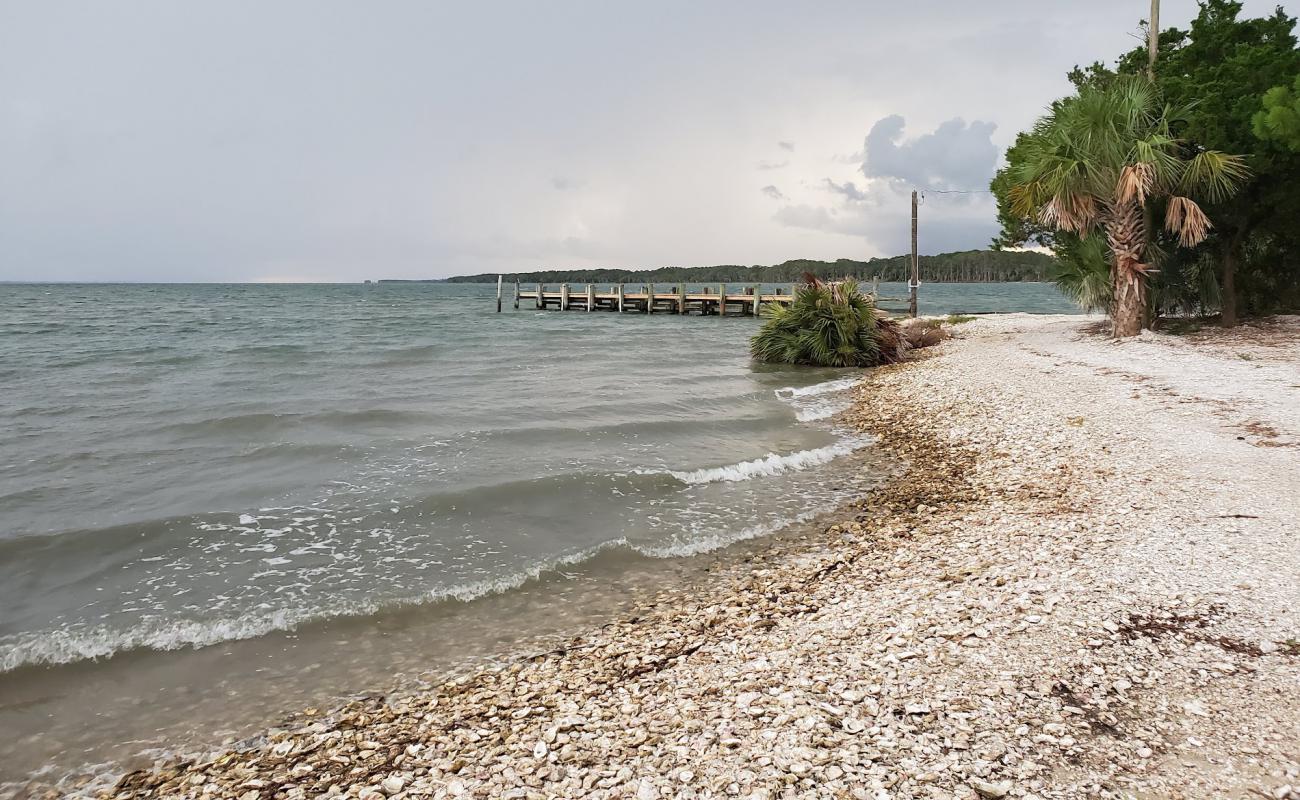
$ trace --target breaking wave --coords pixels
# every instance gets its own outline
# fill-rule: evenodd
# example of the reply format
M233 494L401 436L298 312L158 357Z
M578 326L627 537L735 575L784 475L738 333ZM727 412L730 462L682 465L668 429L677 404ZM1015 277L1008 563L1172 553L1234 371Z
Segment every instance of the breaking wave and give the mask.
M0 637L0 674L29 665L53 665L105 658L135 649L149 649L163 651L203 647L229 641L253 638L279 631L291 631L304 624L333 618L369 616L403 607L449 601L468 602L488 595L508 592L540 578L546 573L587 561L608 550L629 547L628 541L621 538L573 553L544 561L505 576L438 589L407 598L387 602L357 601L340 602L321 607L260 610L230 618L206 620L164 619L142 623L125 630L102 626L73 627Z
M782 399L808 397L843 391L854 387L863 379L859 376L836 379L804 387L786 387L775 390L776 396Z
M771 453L764 457L719 467L698 469L690 471L665 471L685 484L701 484L725 481L731 482L778 475L827 463L839 457L847 455L866 446L870 440L862 437L848 437L833 444L818 448L803 450L783 455Z

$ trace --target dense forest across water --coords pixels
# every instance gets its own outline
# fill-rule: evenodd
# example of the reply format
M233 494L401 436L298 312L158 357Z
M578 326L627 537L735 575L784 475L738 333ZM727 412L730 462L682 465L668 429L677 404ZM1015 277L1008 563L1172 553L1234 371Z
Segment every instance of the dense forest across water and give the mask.
M804 273L809 272L823 279L855 278L866 281L877 277L883 281L907 281L910 255L861 261L846 259L831 261L798 259L768 266L725 265L698 267L669 267L647 270L610 269L550 270L504 274L505 280L525 282L616 283L646 281L702 283L723 281L738 283L780 283L798 281ZM1047 280L1055 258L1039 252L982 250L947 253L920 257L921 280L931 282L1006 282ZM445 280L454 283L488 283L497 281L498 273L451 277Z

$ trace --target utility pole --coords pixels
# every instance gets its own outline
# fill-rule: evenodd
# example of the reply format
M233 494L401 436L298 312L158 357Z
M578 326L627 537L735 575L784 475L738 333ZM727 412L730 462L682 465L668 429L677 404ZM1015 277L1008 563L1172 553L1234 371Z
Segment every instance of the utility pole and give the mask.
M1151 10L1148 35L1148 49L1149 53L1148 74L1149 79L1154 81L1159 39L1159 22L1160 0L1151 0Z
M918 216L918 193L914 189L911 194L911 258L909 288L909 316L915 318L918 312L917 297L919 282L919 262L917 250Z

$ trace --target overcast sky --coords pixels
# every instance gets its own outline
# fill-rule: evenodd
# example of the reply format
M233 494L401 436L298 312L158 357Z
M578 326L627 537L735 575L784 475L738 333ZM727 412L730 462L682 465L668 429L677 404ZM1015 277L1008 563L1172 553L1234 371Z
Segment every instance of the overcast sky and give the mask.
M1009 141L1069 86L1063 74L1075 64L1113 58L1134 45L1148 0L832 2L632 2L236 1L0 0L0 280L342 281L547 268L775 263L790 258L863 258L901 253L909 246L908 191L984 189ZM921 211L922 252L985 247L997 229L988 196L941 195L930 192ZM1183 26L1196 11L1193 0L1165 0L1162 23ZM1275 3L1247 1L1247 14L1265 15Z

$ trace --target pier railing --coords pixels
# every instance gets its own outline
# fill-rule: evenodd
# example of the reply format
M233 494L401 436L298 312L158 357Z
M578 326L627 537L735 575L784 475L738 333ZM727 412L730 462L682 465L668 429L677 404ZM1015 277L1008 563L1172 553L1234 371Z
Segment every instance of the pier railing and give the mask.
M758 316L766 304L785 305L791 303L797 283L784 288L750 284L740 289L723 283L689 288L685 283L665 285L652 283L600 285L592 283L574 286L564 282L553 288L544 283L538 283L529 288L514 282L514 309L529 306L538 310L555 309L566 311L607 311L622 312ZM905 307L897 309L883 304L893 302L907 303L905 298L885 298L878 295L878 283L874 283L869 295L878 308L887 311L906 311ZM502 284L498 281L497 310L501 310Z

